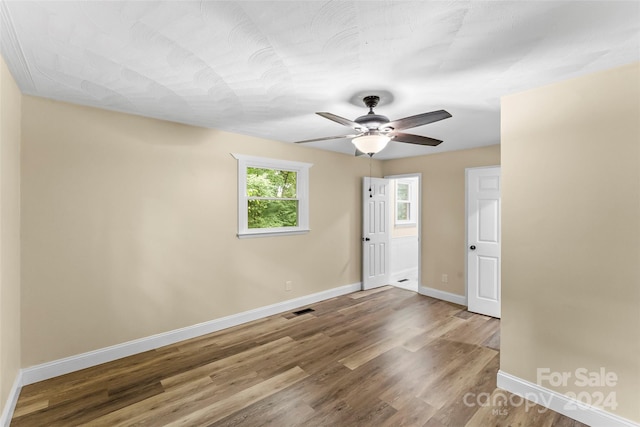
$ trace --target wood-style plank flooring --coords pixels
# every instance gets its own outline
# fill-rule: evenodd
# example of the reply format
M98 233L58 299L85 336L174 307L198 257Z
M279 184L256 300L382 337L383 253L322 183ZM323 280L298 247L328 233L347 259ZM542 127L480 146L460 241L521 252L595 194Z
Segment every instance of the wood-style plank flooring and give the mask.
M314 312L298 316L285 313L27 386L22 389L11 426L131 426L414 426L437 427L492 426L579 427L583 424L541 407L525 408L514 395L509 406L483 405L490 394L499 402L511 395L496 388L496 376L499 365L499 320L466 312L463 307L392 287L385 287L343 296L312 305Z

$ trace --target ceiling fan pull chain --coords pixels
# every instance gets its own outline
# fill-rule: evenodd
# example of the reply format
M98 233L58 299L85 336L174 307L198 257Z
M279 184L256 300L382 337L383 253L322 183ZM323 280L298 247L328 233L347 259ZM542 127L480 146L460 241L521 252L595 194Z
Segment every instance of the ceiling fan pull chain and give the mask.
M369 158L369 163L370 169L369 178L369 184L370 182L369 188L370 198L372 198L373 197L372 192L372 187L371 183L372 177L372 156L370 153Z

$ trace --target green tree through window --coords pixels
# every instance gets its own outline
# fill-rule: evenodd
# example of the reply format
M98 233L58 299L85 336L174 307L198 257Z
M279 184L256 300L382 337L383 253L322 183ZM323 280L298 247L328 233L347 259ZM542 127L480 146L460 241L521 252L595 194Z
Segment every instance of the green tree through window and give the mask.
M265 168L247 167L246 178L246 193L248 205L248 228L253 229L290 227L298 227L297 172L293 171Z
M238 160L238 238L243 238L265 236L282 236L309 233L310 229L309 224L309 170L313 165L309 163L252 156L233 153L233 157Z

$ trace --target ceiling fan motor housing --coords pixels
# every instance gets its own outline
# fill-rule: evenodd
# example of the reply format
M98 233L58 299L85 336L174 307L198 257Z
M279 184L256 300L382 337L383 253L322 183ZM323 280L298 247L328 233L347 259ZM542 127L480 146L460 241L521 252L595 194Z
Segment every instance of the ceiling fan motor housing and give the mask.
M375 114L369 113L369 114L361 116L355 119L355 122L363 126L364 130L381 130L382 125L391 122L386 116Z
M379 115L374 113L373 108L377 106L380 99L378 96L373 95L371 96L367 96L363 98L363 102L369 109L368 114L359 117L354 120L357 123L363 126L363 131L370 130L382 130L381 125L391 122L387 117L383 115Z

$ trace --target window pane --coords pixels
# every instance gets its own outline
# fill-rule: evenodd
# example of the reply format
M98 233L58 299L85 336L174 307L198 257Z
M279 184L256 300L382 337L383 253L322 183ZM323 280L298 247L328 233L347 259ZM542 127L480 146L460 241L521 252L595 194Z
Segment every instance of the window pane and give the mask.
M298 224L298 200L250 200L248 202L248 229L265 228L296 227Z
M247 173L246 178L247 186L246 190L249 197L297 198L297 172L292 171L272 169L247 167Z
M396 219L399 221L408 221L409 219L409 203L398 203L397 206L397 215Z
M409 199L409 185L407 184L398 183L397 186L397 199L400 200L404 200L408 201Z

